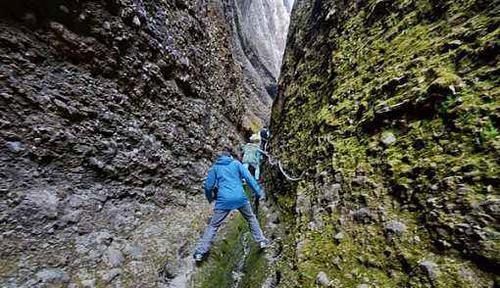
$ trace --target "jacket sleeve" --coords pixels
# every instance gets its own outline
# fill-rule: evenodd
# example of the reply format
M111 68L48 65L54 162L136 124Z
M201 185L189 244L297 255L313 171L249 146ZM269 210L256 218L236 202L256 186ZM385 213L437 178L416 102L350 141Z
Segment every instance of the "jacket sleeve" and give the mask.
M261 157L262 159L262 155L267 156L268 156L268 153L265 151L259 148L258 150L257 150Z
M216 176L215 171L213 166L208 172L208 174L204 184L204 187L205 195L208 201L211 202L215 199L212 198L212 191L216 183Z
M260 197L264 196L262 195L263 193L261 188L255 179L250 173L248 169L243 166L239 161L238 163L238 167L242 176L242 178L246 180L247 183L255 194L259 197Z

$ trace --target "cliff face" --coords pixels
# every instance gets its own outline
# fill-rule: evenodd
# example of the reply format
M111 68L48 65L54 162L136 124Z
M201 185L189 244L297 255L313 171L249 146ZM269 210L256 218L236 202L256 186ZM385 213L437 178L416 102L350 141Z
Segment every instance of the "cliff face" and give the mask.
M216 150L224 144L239 143L243 116L246 105L252 101L244 92L244 76L232 57L230 27L225 20L223 3L216 1L166 1L111 0L107 1L3 1L0 5L0 165L0 287L35 287L49 285L88 287L95 285L113 285L117 287L161 287L178 275L182 258L190 256L193 240L198 237L209 210L200 190L202 179Z
M273 106L272 130L275 135L270 146L293 173L306 172L304 180L292 185L274 173L271 188L282 211L283 226L287 228L282 264L279 268L282 287L312 287L314 282L335 287L491 287L498 284L500 253L499 238L500 203L498 196L500 147L499 128L499 35L498 2L476 0L452 1L437 0L385 1L381 0L351 1L297 1L294 8L277 98Z
M232 48L235 59L241 66L245 79L245 94L251 95L253 104L249 107L253 115L249 115L245 119L249 126L255 127L263 121L260 120L268 118L272 100L276 94L277 81L280 72L282 57L284 51L290 15L293 1L258 0L254 1L238 0L230 0L225 6L226 17L231 26Z

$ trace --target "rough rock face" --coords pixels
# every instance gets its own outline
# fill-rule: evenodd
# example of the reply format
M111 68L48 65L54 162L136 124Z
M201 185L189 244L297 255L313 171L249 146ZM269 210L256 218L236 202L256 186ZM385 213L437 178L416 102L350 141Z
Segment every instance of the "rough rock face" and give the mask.
M500 104L498 68L500 38L498 4L493 1L398 0L322 1L299 1L295 4L279 87L279 93L273 107L272 129L275 136L270 145L292 173L306 172L304 180L294 184L285 181L275 172L271 188L282 211L282 221L288 229L279 272L282 287L313 287L315 280L332 287L498 287L500 266L499 226L500 220L498 195L500 147L499 128Z
M230 42L230 26L226 24L221 1L152 1L130 0L80 1L2 1L0 5L0 169L0 287L44 287L50 285L77 287L109 286L120 287L161 287L177 275L181 259L190 255L193 241L197 237L209 210L202 199L200 184L216 148L225 143L237 143L240 139L242 113L250 100L244 93L242 72L233 59Z
M253 102L251 109L254 114L244 120L254 126L260 125L261 120L269 117L272 98L276 95L277 80L280 72L282 57L284 51L289 21L293 0L257 0L253 1L241 0L230 0L225 6L226 18L231 27L233 53L236 59L241 66L245 77L245 91L247 95L251 95Z

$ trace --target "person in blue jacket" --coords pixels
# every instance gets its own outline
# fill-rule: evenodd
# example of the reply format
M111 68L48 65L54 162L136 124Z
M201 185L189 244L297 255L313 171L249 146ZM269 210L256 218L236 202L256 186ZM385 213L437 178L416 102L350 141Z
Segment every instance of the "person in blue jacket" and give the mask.
M264 192L257 182L247 169L237 160L233 159L232 154L232 149L229 147L225 147L222 153L218 155L215 163L208 172L204 187L206 197L209 203L215 200L214 212L210 222L203 235L198 243L194 253L194 258L197 262L202 261L204 257L209 250L219 228L224 220L232 210L238 209L249 225L252 236L262 249L266 248L269 242L264 236L256 217L252 210L250 203L245 194L243 187L242 179L245 179L247 183L256 195L257 198L264 198ZM217 193L214 200L213 190L217 186Z

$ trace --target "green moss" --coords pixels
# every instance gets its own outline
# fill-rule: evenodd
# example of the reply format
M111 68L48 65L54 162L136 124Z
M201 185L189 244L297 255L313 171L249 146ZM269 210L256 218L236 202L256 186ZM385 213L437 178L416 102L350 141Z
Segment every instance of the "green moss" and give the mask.
M250 246L250 251L246 258L243 271L244 275L240 283L239 287L243 287L254 288L261 287L263 283L268 276L269 268L267 265L267 261L262 250L253 242Z
M200 265L197 269L193 279L194 287L243 287L247 288L260 287L268 276L269 268L264 252L255 244L250 234L247 223L239 213L228 220L214 244L207 260ZM261 226L265 221L264 216L261 212L259 216ZM242 275L238 281L234 274L235 270ZM248 249L247 254L244 249ZM250 191L246 191L248 195Z
M481 137L483 142L487 142L491 140L495 140L498 138L499 134L498 129L495 127L493 125L491 121L487 121L487 122L481 130Z
M354 287L362 283L371 283L377 287L490 287L494 277L481 269L479 264L465 259L473 255L498 264L498 243L492 236L477 242L456 228L462 223L474 226L489 235L498 235L497 226L477 215L488 212L477 208L495 194L492 183L498 183L499 140L497 123L500 91L497 74L498 56L491 48L498 44L498 19L493 12L493 4L474 0L452 1L428 1L424 0L380 1L371 0L355 6L354 2L342 5L337 1L324 1L312 15L312 7L296 11L296 26L307 31L292 35L290 48L285 58L282 82L284 105L281 115L272 114L280 123L273 148L290 169L308 172L308 178L281 194L277 201L281 206L301 212L300 217L294 217L290 211L284 223L290 227L281 270L288 276L297 275L281 287L313 287L318 271L326 272L335 287ZM389 240L384 232L384 219L396 219L406 224L407 232L402 236ZM322 195L332 182L341 183L342 191L333 208L327 207ZM352 220L352 211L365 206L376 214L376 219L366 225ZM418 266L422 260L432 261L440 268L435 280L430 280ZM395 135L396 141L387 146L380 141L388 131ZM320 219L323 224L321 228L310 229L309 223ZM302 199L306 194L308 199L293 206L295 196ZM339 232L346 236L337 243L333 236ZM285 190L277 182L275 189ZM312 31L310 17L315 18Z
M194 287L206 288L217 287L232 287L234 281L232 272L233 272L237 264L243 256L243 247L240 240L245 228L245 220L239 215L227 222L224 235L218 235L221 239L217 241L214 244L208 259L197 269L193 282L194 282Z

